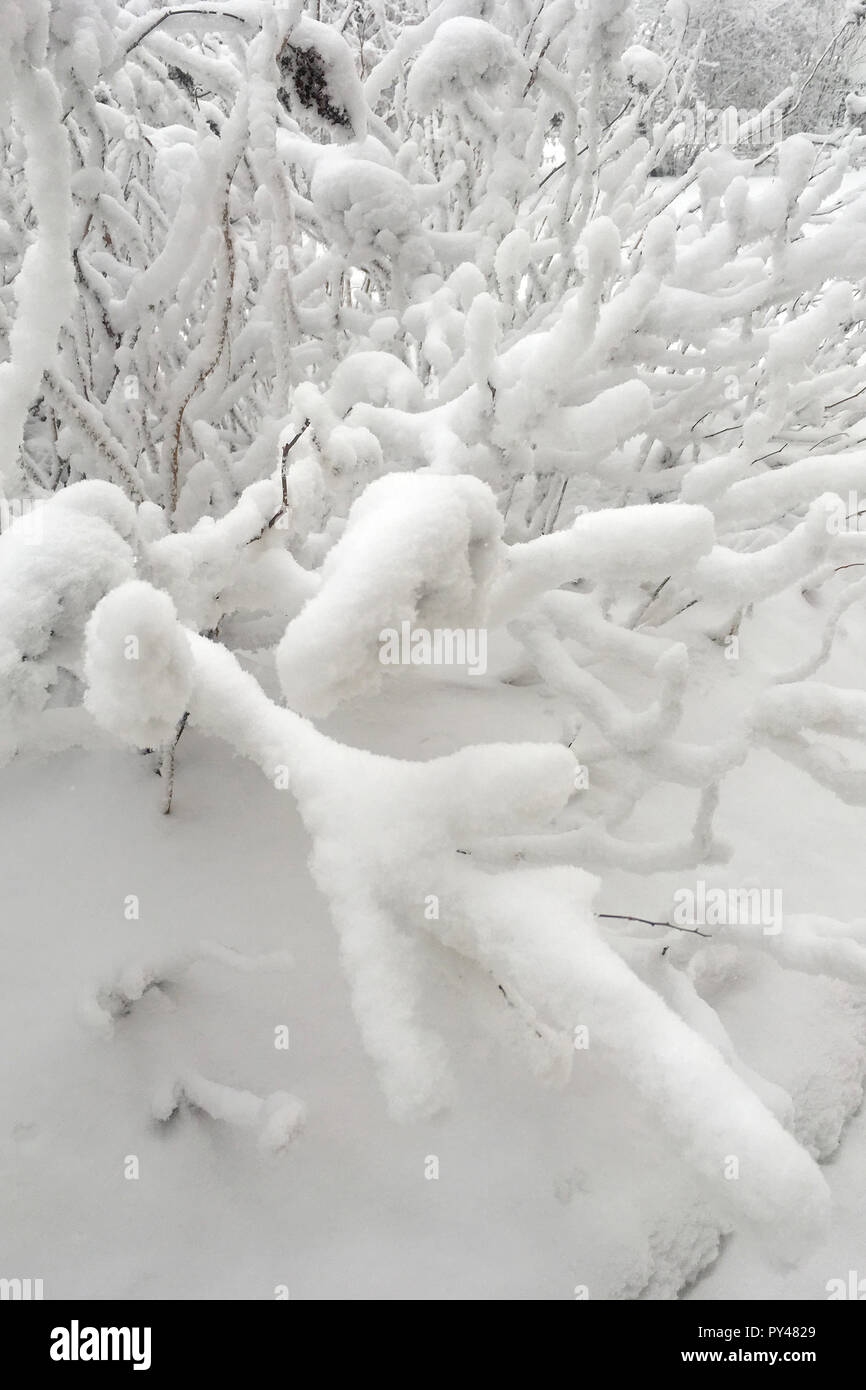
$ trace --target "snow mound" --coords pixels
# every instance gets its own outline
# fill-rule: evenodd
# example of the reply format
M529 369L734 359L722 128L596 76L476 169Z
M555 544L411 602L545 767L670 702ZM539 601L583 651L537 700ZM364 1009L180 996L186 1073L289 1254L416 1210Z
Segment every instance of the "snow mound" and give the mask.
M175 607L169 596L140 581L131 581L116 588L97 604L86 630L85 674L88 687L84 703L100 725L117 736L140 747L158 747L170 741L188 705L192 682L192 660L184 631L178 625Z

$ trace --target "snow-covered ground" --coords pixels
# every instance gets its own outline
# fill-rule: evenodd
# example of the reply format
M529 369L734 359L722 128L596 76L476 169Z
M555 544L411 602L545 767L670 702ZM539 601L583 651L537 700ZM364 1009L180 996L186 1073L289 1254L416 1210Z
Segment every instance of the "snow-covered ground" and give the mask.
M636 1092L588 1048L565 1091L542 1089L513 1055L512 1011L493 982L479 1018L472 994L453 996L453 967L432 985L458 1066L459 1092L449 1112L429 1122L400 1125L390 1119L351 1012L328 912L305 867L309 844L292 799L222 745L190 731L180 743L174 809L164 818L150 758L115 748L18 757L0 779L4 946L0 1048L4 1061L0 1265L45 1280L46 1297L271 1298L286 1285L292 1298L556 1299L662 1297L826 1297L826 1281L858 1267L866 1233L866 1123L857 1116L866 1064L864 1001L846 986L765 964L744 978L721 957L711 998L745 1060L794 1096L799 1137L823 1157L836 1204L831 1233L792 1271L742 1232L720 1243L725 1218ZM795 770L758 751L725 784L719 827L741 846L733 863L707 880L781 887L786 911L856 917L861 913L864 812L846 807ZM566 702L490 678L449 681L411 675L325 725L348 742L398 756L430 757L464 743L514 739L563 740L569 728ZM201 1079L261 1096L284 1091L306 1107L304 1128L283 1153L263 1152L234 1092L223 1121L184 1103L167 1123L153 1118L163 1096L185 1080L192 1095ZM818 627L806 601L775 603L759 630L744 626L742 658L757 685L787 652L810 649ZM664 917L679 875L606 874L601 911ZM730 717L724 655L707 642L705 677L689 731L711 739ZM152 964L159 982L109 1027L100 1012L119 973ZM210 957L182 962L203 938L249 956L289 951L292 961L256 973ZM829 675L851 683L862 669L863 624L840 635ZM675 808L660 798L647 813L662 820ZM289 1029L289 1049L274 1046L279 1027Z

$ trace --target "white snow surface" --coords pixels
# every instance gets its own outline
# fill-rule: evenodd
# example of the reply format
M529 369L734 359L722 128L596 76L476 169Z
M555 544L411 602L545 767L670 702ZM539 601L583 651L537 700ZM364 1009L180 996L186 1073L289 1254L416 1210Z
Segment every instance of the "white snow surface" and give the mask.
M842 1157L825 1169L834 1198L828 1231L808 1241L796 1267L780 1264L778 1241L761 1241L761 1194L778 1194L795 1176L786 1158L758 1182L754 1217L743 1224L744 1189L730 1182L730 1209L695 1166L689 1143L659 1121L652 1091L664 1078L618 1070L615 1046L577 1048L499 986L520 939L498 938L502 921L522 921L552 926L557 908L540 881L502 880L500 897L470 904L497 965L479 996L479 966L467 958L455 977L446 938L400 927L423 986L423 1018L435 1020L449 1075L444 1111L393 1118L377 1077L375 1012L366 1019L365 991L379 999L386 979L364 981L365 942L341 931L340 895L358 890L351 868L354 844L360 870L377 834L371 796L390 803L414 765L398 763L383 781L370 754L429 759L474 742L445 798L472 808L471 777L482 777L487 801L505 741L557 742L570 720L569 702L512 686L408 678L352 705L321 727L348 745L350 780L335 788L325 740L287 710L269 715L237 710L251 741L295 739L291 776L307 825L285 785L232 756L229 747L190 729L181 745L173 816L158 814L158 780L141 754L116 748L22 755L3 771L4 930L17 948L3 982L3 1075L4 1263L45 1277L47 1296L271 1298L281 1284L296 1298L572 1299L584 1284L593 1298L674 1298L694 1286L698 1297L740 1297L743 1270L754 1296L825 1297L825 1281L854 1267L865 1221L856 1178L863 1125L844 1126L861 1101L866 1052L862 989L823 974L820 960L792 959L793 969L741 944L706 946L692 960L691 1023L699 1024L699 997L710 1003L771 1107L789 1097L794 1134L816 1158ZM725 782L719 820L742 847L732 865L698 870L710 882L778 882L789 912L841 920L859 916L860 810L854 813L799 771L757 749ZM601 871L596 910L664 917L682 872ZM777 657L807 608L786 595L754 637L749 658L755 678ZM688 717L691 734L727 723L717 652ZM223 682L200 676L193 717L229 737ZM845 685L858 662L859 625L836 643L830 675ZM640 820L665 820L684 793L669 785L642 806ZM667 989L659 932L647 930L634 947L657 961L659 994ZM392 804L386 863L399 864L402 802ZM575 906L593 902L592 876L566 869ZM612 1019L612 1028L656 1032L636 998L633 1017ZM439 869L414 886L422 919L425 892L449 892ZM38 806L51 856L51 874L30 829ZM311 839L329 826L338 833L308 863ZM508 831L506 805L500 825L476 823L473 834ZM508 774L501 783L524 805L527 791ZM384 930L381 906L370 905L369 931ZM139 1159L138 1179L123 1176L128 1155ZM289 1050L275 1048L275 1029L288 1028ZM693 1101L718 1112L720 1093Z

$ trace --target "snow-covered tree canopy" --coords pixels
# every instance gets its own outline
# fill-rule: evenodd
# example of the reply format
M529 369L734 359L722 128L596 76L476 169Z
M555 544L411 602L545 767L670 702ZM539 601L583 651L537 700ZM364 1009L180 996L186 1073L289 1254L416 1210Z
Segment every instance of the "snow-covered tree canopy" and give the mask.
M395 1117L434 1114L453 1094L440 973L489 1006L478 1027L517 1026L521 1053L542 1080L566 1086L579 1027L669 1133L723 1224L749 1223L794 1246L823 1220L827 1191L816 1161L835 1145L842 1118L807 1133L787 1092L738 1054L710 1000L720 977L759 977L768 956L785 969L866 983L865 927L802 913L779 931L729 922L677 931L652 877L712 873L731 855L715 823L726 782L758 749L797 767L852 808L866 806L866 693L821 680L847 612L866 595L866 546L850 498L866 496L864 352L866 209L856 100L827 142L784 128L802 94L795 79L738 129L718 132L678 180L656 178L694 102L701 50L670 6L651 46L626 0L443 0L416 5L247 0L151 6L142 0L7 0L0 63L0 242L5 256L0 302L0 682L4 754L107 735L160 756L166 804L183 796L183 729L224 740L293 794L312 840L312 875L329 901L358 1026ZM382 633L484 633L491 665L463 683L519 701L529 689L556 711L548 741L473 742L430 760L385 757L340 734L339 718L373 698L401 703L426 673L382 658ZM644 887L625 907L644 924L599 915L599 886L622 871ZM743 139L779 119L782 140L747 160ZM726 691L709 728L700 713L709 686ZM790 627L787 646L767 639L781 611ZM295 1132L291 1105L267 1133ZM839 18L855 34L864 16L856 5ZM724 1182L728 1156L739 1156L740 1181Z

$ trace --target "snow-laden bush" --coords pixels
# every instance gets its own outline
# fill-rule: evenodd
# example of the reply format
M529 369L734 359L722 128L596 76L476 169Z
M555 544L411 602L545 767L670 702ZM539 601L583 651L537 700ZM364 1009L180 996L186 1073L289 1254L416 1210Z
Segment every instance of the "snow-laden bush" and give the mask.
M864 774L819 738L864 737L863 697L815 682L846 604L859 600L866 544L842 499L866 491L866 450L861 448L866 199L849 175L859 135L826 149L799 135L782 142L772 175L723 146L708 148L675 184L654 180L692 87L691 55L633 46L626 3L444 2L418 21L321 5L321 21L261 0L160 9L83 1L74 29L58 4L17 5L6 48L0 234L11 270L0 292L0 476L7 504L38 497L42 535L26 554L20 518L0 536L0 673L10 755L47 702L83 703L100 725L135 746L174 748L186 724L226 741L292 787L313 842L312 871L331 905L359 1027L396 1116L429 1114L449 1098L448 1052L429 1000L420 937L433 937L452 964L471 962L478 992L492 978L523 1023L528 1064L550 1081L564 1082L574 1059L573 1030L585 1024L708 1182L714 1206L796 1238L821 1220L826 1188L812 1157L791 1135L791 1100L748 1070L700 990L708 952L731 942L745 971L757 952L862 983L866 959L857 929L803 921L791 937L624 929L596 917L598 874L613 865L645 874L724 862L713 821L723 779L758 745L793 761L853 804L866 805ZM407 670L381 662L382 632L409 628L484 629L500 653L488 680L539 685L571 701L574 725L563 743L471 746L427 763L387 759L337 741L307 722L380 689L399 694ZM788 591L828 603L825 641L774 682L742 683L723 731L697 742L685 716L699 666L736 677L727 655L747 645L754 606ZM652 838L631 829L630 816L663 783L686 790L687 820ZM625 82L625 105L606 111L603 73ZM250 671L276 668L283 705ZM728 1154L743 1162L740 1182L721 1181ZM796 90L769 109L793 110Z

